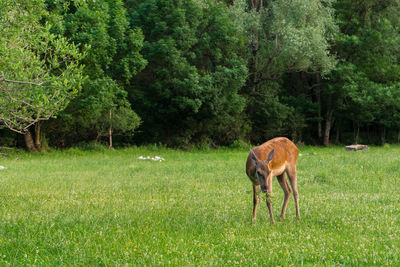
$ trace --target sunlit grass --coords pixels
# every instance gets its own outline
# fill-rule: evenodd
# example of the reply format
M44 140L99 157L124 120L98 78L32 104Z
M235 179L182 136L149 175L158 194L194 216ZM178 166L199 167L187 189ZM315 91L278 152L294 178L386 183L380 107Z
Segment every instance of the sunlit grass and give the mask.
M252 186L244 172L248 150L175 151L162 148L134 148L112 151L84 151L73 149L65 151L40 154L12 154L7 157L0 157L0 165L8 168L0 171L0 265L125 265L234 265L339 265L385 265L398 266L400 262L400 146L393 146L388 148L372 147L370 151L346 152L343 147L328 148L300 147L303 156L299 158L298 169L301 221L296 221L293 196L290 197L285 221L278 221L284 194L275 178L273 184L273 207L276 223L272 226L267 219L266 203L260 203L256 225L251 223L252 205ZM166 161L160 162L138 160L138 156L162 156Z

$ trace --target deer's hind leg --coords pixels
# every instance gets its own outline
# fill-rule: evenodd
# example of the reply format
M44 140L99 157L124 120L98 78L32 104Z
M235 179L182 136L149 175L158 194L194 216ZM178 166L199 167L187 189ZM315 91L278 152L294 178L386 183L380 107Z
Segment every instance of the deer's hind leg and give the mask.
M280 218L280 220L284 220L285 218L285 214L288 202L288 200L290 196L291 190L286 179L285 174L285 173L280 174L282 175L277 176L277 179L284 192L284 199L281 213Z
M299 197L297 185L297 175L296 166L289 168L286 171L288 175L289 179L293 192L294 199L295 201L296 211L296 215L297 219L300 219L299 204Z
M260 189L260 186L258 185L254 185L253 183L253 222L257 221L256 220L257 207L259 202L259 198L257 194L257 193Z

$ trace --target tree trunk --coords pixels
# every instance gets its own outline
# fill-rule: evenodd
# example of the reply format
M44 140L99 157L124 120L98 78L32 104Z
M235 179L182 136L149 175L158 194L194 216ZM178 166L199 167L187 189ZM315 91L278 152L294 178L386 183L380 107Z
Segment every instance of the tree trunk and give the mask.
M254 70L254 74L253 79L254 85L257 84L257 80L258 58L259 42L258 29L254 30L254 38L253 53L254 67L253 65Z
M359 127L360 129L359 124L357 121L356 126L355 133L354 144L358 144L359 136Z
M112 134L112 129L110 126L109 131L109 149L113 149Z
M41 137L41 123L39 120L35 125L35 145L36 149L40 152L42 150Z
M400 128L398 131L398 135L397 142L398 144L400 141Z
M102 136L101 132L102 131L98 132L97 133L94 143L97 144L100 137Z
M321 90L318 85L317 89L315 92L316 96L316 100L318 104L318 136L319 142L321 141L322 137L322 132L321 107ZM321 78L319 73L316 75L317 79L317 83L320 84L321 82Z
M64 133L61 138L60 143L61 148L65 148L65 138Z
M38 151L35 146L33 138L31 133L28 128L28 130L25 132L24 136L26 147L29 152L38 152Z
M339 120L341 119L337 120L336 135L335 140L335 144L339 144L340 140L340 132L341 124L341 120Z
M330 141L330 132L332 121L333 112L332 105L332 93L330 93L328 98L327 111L326 119L324 136L323 143L324 146L328 146L330 144L329 139Z
M110 108L109 115L110 120L109 133L109 149L113 149L112 138L112 128L111 124L112 118L112 111Z
M332 123L332 118L333 112L334 111L330 110L327 112L327 116L325 126L324 138L323 142L324 146L328 146L330 143L330 131Z
M258 71L258 61L259 41L259 32L257 28L256 27L253 31L253 42L252 53L253 59L252 57L253 62L252 66L253 70L251 71L250 69L250 73L253 72L252 83L253 81L252 89L254 94L256 91L259 78ZM257 12L261 12L263 5L263 0L252 0L251 3L251 8L255 10Z
M258 76L258 57L259 43L259 39L258 30L256 29L254 30L253 41L253 48L252 52L253 58L253 63L252 65L253 71L252 83L253 81L252 88L254 94L257 90Z
M386 129L387 128L383 127L383 131L381 133L381 144L383 145L385 143Z

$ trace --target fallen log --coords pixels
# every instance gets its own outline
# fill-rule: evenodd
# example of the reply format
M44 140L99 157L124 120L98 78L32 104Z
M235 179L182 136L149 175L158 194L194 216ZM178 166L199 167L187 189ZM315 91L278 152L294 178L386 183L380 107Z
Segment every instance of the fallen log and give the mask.
M352 151L365 150L369 150L369 146L365 145L348 145L350 146L346 146L346 151Z

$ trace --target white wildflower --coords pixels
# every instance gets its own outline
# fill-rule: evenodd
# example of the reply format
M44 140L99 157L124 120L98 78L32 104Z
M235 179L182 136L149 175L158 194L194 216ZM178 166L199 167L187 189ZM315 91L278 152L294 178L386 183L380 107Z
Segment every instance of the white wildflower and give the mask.
M147 160L160 161L160 162L164 160L165 160L165 159L159 156L152 157L148 156L146 157L140 156L136 159L141 160Z

